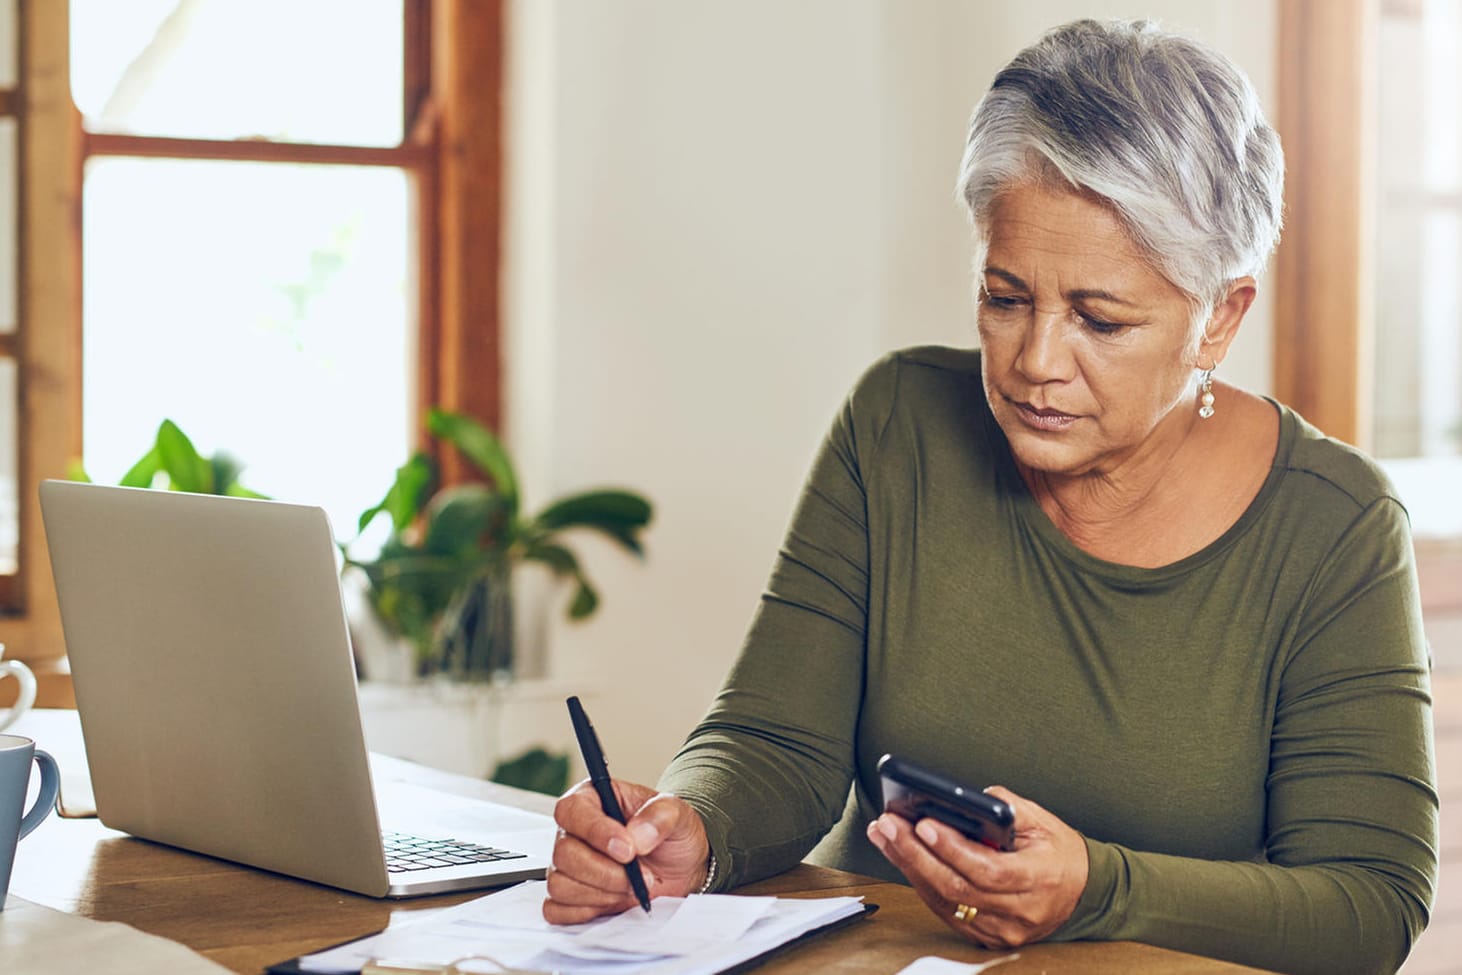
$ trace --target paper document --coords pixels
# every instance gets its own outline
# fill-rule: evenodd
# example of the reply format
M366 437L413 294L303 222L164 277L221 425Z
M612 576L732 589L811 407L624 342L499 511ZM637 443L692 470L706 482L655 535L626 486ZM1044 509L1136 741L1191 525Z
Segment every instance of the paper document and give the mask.
M722 895L685 897L673 911L656 910L649 914L636 910L627 911L585 931L576 938L577 944L647 955L687 955L719 948L736 942L762 917L774 908L775 899L770 897L741 897Z
M657 898L649 915L637 908L579 925L554 927L541 918L545 882L530 881L389 929L374 936L299 959L302 970L323 973L354 973L370 962L384 959L428 965L443 965L467 958L487 958L507 968L567 975L616 975L633 972L649 975L710 975L755 957L825 925L864 911L860 897L797 899L727 895L694 895L684 898Z
M923 956L899 971L896 975L977 975L995 966L1018 958L1019 954L1008 954L984 963L976 963L960 962L935 956Z
M230 975L229 970L176 942L148 934L122 923L98 921L26 901L12 893L0 917L0 966L4 972L31 975L72 975L77 972L104 972L110 975Z

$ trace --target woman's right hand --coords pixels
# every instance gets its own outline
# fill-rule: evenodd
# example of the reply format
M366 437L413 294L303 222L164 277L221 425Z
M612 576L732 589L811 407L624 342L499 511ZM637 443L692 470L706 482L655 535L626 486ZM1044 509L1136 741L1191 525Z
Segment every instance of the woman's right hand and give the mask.
M710 849L701 816L687 803L672 794L617 780L613 783L617 798L629 822L620 824L604 812L597 794L587 779L578 783L558 800L553 814L559 828L547 877L547 897L543 906L543 918L554 924L577 924L607 913L615 913L638 906L623 866L637 856L650 896L682 896L695 891L704 883Z

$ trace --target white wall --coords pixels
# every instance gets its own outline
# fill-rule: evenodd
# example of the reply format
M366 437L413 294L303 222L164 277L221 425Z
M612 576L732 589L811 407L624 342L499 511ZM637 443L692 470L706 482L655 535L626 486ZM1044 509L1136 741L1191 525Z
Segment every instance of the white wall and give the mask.
M553 618L530 634L545 670L594 694L594 715L619 775L651 781L704 710L740 645L812 454L843 394L865 366L886 349L922 342L970 343L967 228L954 199L954 178L969 111L1000 65L1045 28L1078 16L1151 16L1216 44L1248 70L1273 117L1275 0L1095 2L1029 0L1019 3L869 0L520 0L511 5L507 254L508 428L530 501L594 484L619 483L641 490L657 504L646 563L638 564L588 538L581 547L604 600L598 616L576 627ZM1264 392L1270 387L1270 304L1262 298L1224 370L1228 378Z

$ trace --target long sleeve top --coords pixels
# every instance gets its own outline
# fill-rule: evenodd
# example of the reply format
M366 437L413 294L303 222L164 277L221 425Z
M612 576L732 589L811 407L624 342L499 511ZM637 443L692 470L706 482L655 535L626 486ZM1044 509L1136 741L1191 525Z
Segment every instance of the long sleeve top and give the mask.
M1290 973L1394 972L1426 923L1435 892L1439 840L1429 674L1407 517L1383 473L1361 453L1325 437L1282 405L1277 455L1258 496L1218 541L1159 569L1117 565L1084 553L1047 518L1025 486L983 395L978 352L930 347L894 353L873 366L850 393L814 463L742 651L711 708L666 771L660 785L689 800L705 820L722 889L788 869L805 857L855 872L901 881L864 833L881 808L876 762L885 753L900 754L974 786L1000 784L1045 806L1084 835L1089 879L1077 909L1054 938L1136 940Z

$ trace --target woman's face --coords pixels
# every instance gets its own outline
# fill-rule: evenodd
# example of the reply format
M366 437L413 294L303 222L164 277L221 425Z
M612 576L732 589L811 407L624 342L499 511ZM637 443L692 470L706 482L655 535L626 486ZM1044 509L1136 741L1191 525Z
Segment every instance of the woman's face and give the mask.
M998 197L988 223L988 247L978 307L985 391L994 414L1021 465L1056 475L1110 473L1162 433L1181 434L1197 415L1190 393L1200 350L1186 294L1153 269L1109 209L1081 195L1028 183L1015 186Z

